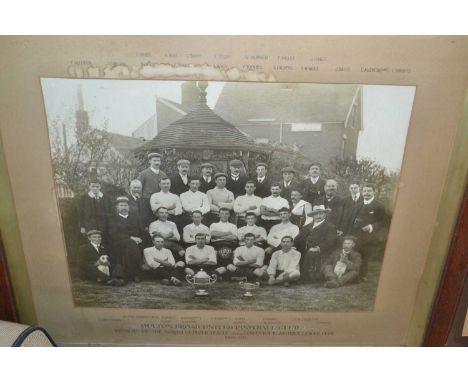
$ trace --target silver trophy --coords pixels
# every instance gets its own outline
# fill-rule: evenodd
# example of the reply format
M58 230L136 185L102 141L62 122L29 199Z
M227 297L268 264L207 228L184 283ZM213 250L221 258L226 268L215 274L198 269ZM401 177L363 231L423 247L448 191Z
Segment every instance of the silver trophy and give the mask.
M217 275L208 275L202 268L194 275L186 275L186 279L188 283L196 288L195 296L201 297L204 296L208 296L208 292L207 292L206 288L214 284L217 280Z
M247 282L247 279L244 280L239 282L239 286L244 290L245 290L243 297L250 298L254 297L253 296L252 291L257 289L260 287L260 283L258 282L253 283Z

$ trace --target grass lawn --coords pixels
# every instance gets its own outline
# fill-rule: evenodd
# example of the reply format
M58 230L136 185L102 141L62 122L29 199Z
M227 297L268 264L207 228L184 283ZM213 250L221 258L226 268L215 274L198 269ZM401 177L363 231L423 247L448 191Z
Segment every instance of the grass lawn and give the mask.
M208 297L194 297L194 288L186 283L179 287L161 285L155 281L143 281L139 283L130 283L122 287L111 287L77 279L73 280L73 294L76 306L85 307L111 307L155 309L192 309L241 310L289 310L338 311L355 311L372 310L374 302L380 271L380 261L370 261L368 279L364 282L335 289L328 289L319 284L293 284L288 287L280 286L262 286L253 292L254 297L249 299L243 298L243 291L236 282L219 282L210 287Z

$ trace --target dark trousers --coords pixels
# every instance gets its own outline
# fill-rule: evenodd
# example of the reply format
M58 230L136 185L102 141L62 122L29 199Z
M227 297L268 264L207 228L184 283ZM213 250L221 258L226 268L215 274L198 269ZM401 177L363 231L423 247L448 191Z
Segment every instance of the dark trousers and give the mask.
M80 278L83 280L89 280L96 281L104 283L108 281L111 278L106 274L100 271L93 263L88 265L82 269L80 271Z
M215 271L220 266L216 265L205 265L201 264L199 265L187 265L186 268L192 270L195 274L201 270L205 271L208 275L217 274Z
M300 268L301 278L306 281L315 282L319 282L323 281L322 268L323 258L321 254L312 252L306 252L301 258L301 264Z
M148 271L148 275L153 279L159 280L163 279L167 279L169 280L173 277L177 278L177 279L181 280L185 279L184 267L165 267L161 266L155 269L151 269Z
M127 239L119 241L113 244L112 259L112 263L119 265L123 268L123 275L128 278L139 277L141 273L142 257L141 249L139 245L129 238Z
M358 272L354 270L350 270L344 273L341 277L337 277L337 276L334 272L334 266L332 265L327 265L323 267L323 272L324 278L328 281L334 281L338 282L341 286L348 284L350 284L359 280L359 274Z
M260 278L253 273L258 268L254 268L245 266L242 267L236 267L238 268L234 271L230 271L228 268L228 275L232 277L244 277L248 280L257 280Z
M265 220L261 218L260 218L258 222L258 225L261 226L269 233L271 228L275 225L280 223L282 221L280 220Z
M177 242L172 240L164 240L164 247L170 250L172 253L176 261L184 261L184 257L179 254L179 252L185 249Z

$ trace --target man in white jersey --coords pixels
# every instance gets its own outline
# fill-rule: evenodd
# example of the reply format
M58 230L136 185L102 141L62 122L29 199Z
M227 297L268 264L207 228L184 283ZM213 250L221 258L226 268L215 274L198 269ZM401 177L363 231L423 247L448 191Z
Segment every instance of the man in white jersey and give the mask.
M264 249L254 245L255 241L255 235L252 233L247 233L244 238L245 241L245 245L235 249L232 263L227 266L228 274L232 277L245 277L248 279L261 279L266 273L267 268L264 264Z
M186 264L185 273L191 275L193 275L202 269L209 274L215 274L216 276L220 276L226 272L226 267L218 266L216 252L212 246L206 244L205 234L199 233L195 235L196 244L187 248L185 255Z

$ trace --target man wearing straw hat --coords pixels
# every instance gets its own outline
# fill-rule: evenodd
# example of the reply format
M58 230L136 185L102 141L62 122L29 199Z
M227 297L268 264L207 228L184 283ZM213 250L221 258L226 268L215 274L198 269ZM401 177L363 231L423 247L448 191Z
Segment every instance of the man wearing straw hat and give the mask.
M337 235L337 228L326 219L327 211L324 205L314 205L311 214L314 220L313 222L305 226L300 230L299 234L295 239L295 246L302 253L301 262L301 275L304 280L314 282L318 282L322 280L322 264L336 245Z

